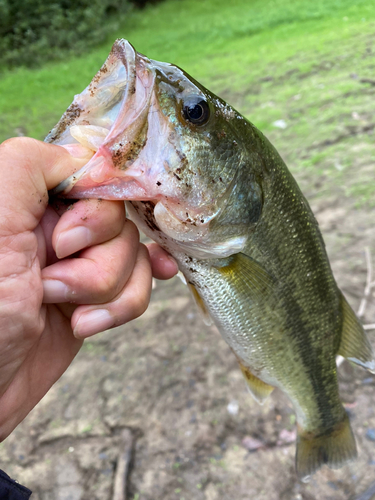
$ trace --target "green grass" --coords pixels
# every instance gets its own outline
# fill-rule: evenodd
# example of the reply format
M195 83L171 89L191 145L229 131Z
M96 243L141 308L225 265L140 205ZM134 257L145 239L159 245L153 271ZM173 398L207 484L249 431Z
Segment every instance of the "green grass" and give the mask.
M84 56L57 63L49 63L37 70L20 69L2 74L0 80L0 140L20 133L42 139L72 100L73 96L84 88L105 59L115 37L126 37L140 51L152 58L176 63L212 90L230 102L270 137L293 171L312 196L324 195L335 186L346 183L343 195L354 199L357 205L371 205L375 182L369 166L373 165L373 137L371 127L375 87L360 83L360 77L375 78L371 47L375 38L375 3L367 0L252 0L167 0L142 11L133 11L119 31L106 43ZM314 190L310 181L312 175L330 180L322 188ZM287 123L287 129L278 129L272 123L281 119ZM355 180L347 181L353 172ZM358 155L358 143L363 153ZM358 167L365 171L358 175Z

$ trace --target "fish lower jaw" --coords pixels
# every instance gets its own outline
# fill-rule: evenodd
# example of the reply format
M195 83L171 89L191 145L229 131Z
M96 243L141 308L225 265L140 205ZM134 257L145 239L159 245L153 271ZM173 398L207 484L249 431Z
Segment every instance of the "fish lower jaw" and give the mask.
M208 225L198 225L197 223L187 220L188 216L182 219L168 206L165 202L160 201L155 205L154 214L155 219L160 229L168 236L179 242L186 243L192 241L200 240L208 233Z

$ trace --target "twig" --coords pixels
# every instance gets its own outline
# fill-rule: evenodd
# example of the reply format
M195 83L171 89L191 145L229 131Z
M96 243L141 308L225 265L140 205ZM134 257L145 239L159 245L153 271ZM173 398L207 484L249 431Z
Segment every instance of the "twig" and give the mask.
M354 500L371 500L374 498L375 492L375 481L367 490Z
M129 429L125 429L122 434L121 439L121 451L118 458L116 472L115 476L112 500L127 500L126 496L127 484L129 469L130 464L132 456L133 443L134 439Z
M372 272L371 253L369 247L365 247L365 252L367 271L366 284L363 297L360 304L357 314L358 318L364 315L366 309L368 297L370 296L371 290L375 285L375 281L372 281ZM344 359L342 356L337 356L336 361L337 368L343 363ZM363 329L368 330L375 329L375 324L369 324L363 325Z
M361 83L367 83L373 86L375 86L375 80L368 78L363 78L358 81Z
M373 283L372 280L372 270L371 255L369 247L365 247L365 251L367 270L366 286L364 292L364 296L361 301L360 306L357 313L358 317L362 317L364 313L367 305L367 301L370 294Z

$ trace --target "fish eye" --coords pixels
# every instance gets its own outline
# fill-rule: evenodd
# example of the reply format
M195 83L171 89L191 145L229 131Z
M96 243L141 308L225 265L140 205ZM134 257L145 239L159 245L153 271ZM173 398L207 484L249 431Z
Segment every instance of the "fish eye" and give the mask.
M206 124L210 116L210 109L208 103L200 96L192 96L184 101L183 106L183 114L185 119L193 124L200 125Z

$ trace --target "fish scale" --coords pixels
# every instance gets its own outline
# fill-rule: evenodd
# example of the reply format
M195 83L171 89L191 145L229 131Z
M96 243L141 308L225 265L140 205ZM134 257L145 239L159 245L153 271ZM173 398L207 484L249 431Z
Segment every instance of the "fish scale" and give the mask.
M77 96L60 121L48 135L46 141L75 148L92 148L92 157L84 167L56 188L54 194L76 198L125 199L129 215L141 230L174 256L206 321L211 317L236 357L252 395L261 404L277 387L290 398L297 415L297 436L296 467L298 476L304 481L325 463L335 469L356 457L356 445L347 415L340 401L335 360L338 353L374 373L375 367L372 348L359 321L336 285L317 222L305 198L278 153L261 132L235 110L176 66L152 60L140 54L126 40L117 40L103 67L94 78L94 83Z
M297 352L293 345L289 344L289 349L285 349L286 336L281 333L277 336L275 324L271 322L271 311L265 311L263 304L246 305L243 309L238 307L239 302L242 298L241 288L235 288L227 281L223 281L219 271L213 268L202 267L197 262L194 268L194 279L187 268L183 273L197 286L202 297L224 338L243 363L251 366L251 371L269 384L280 387L293 399L294 392L298 394L299 406L309 408L311 413L315 416L315 412L311 412L311 405L316 406L314 402L315 396L312 390L306 390L311 383L309 378L303 376L303 363L297 357ZM275 363L275 358L279 359L279 351L282 350L284 364L293 367L286 375L280 363ZM316 428L316 422L310 421L304 418L304 413L301 409L300 421L303 417L304 428ZM272 341L265 342L263 336L271 331ZM293 380L292 388L288 385L288 380ZM321 419L317 419L321 427ZM298 387L295 383L299 379Z
M314 217L293 179L279 161L279 169L275 169L276 178L274 183L283 185L285 189L275 190L275 194L263 210L264 217L257 228L252 247L257 249L253 255L259 262L263 261L261 254L266 242L267 248L265 252L272 254L272 259L265 259L268 263L268 269L273 270L280 282L295 290L282 295L287 304L284 309L288 312L294 325L288 329L289 335L296 336L297 341L303 345L305 349L299 349L302 356L306 356L305 367L311 367L311 380L315 382L319 375L324 378L326 372L334 370L334 358L330 353L338 351L341 328L341 324L337 321L339 314L339 293L330 269L323 242ZM331 400L338 401L338 391L331 388L329 399L324 395L324 408L331 406ZM316 363L327 354L331 357L331 363L326 367L316 370ZM310 350L314 348L315 343L322 351L321 356L312 356ZM318 379L319 391L315 391L318 397L325 385ZM277 255L284 246L290 250L287 254ZM272 232L268 226L267 221L272 221L274 226ZM296 232L301 234L295 242L291 243ZM313 341L308 332L309 328L314 332ZM307 223L310 231L302 231ZM271 213L268 218L266 214L269 206ZM335 376L331 385L337 386ZM317 308L319 312L318 322L315 313ZM329 307L324 307L328 301L332 302ZM302 317L297 325L298 316ZM328 337L325 332L331 332Z

